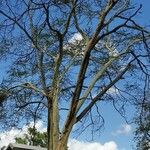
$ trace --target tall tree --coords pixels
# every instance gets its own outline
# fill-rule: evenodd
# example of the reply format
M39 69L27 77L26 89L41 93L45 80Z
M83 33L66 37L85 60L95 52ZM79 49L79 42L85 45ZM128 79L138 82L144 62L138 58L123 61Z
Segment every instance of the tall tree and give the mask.
M142 149L143 150L149 150L150 148L150 107L149 94L146 94L145 97L147 99L145 99L141 102L137 104L138 108L137 116L135 118L135 122L137 126L135 133L135 140L137 143L136 147L137 149L138 150ZM148 91L147 93L149 93Z
M3 110L5 117L2 117L1 122L11 126L16 124L21 126L26 121L30 121L32 118L43 119L47 118L48 146L48 150L66 150L69 136L75 124L84 124L81 129L91 125L95 131L101 126L102 120L99 111L99 106L102 101L112 102L116 110L124 116L124 107L127 102L133 103L142 96L143 91L147 89L143 87L148 80L149 72L149 42L150 36L148 28L141 26L134 20L143 6L136 7L128 0L70 0L66 1L52 0L14 0L10 1L6 0L1 0L0 13L1 17L0 28L1 38L0 36L1 48L1 59L7 59L9 66L6 78L1 85L1 90L5 92L4 96L1 101ZM110 92L112 89L117 91L115 97Z

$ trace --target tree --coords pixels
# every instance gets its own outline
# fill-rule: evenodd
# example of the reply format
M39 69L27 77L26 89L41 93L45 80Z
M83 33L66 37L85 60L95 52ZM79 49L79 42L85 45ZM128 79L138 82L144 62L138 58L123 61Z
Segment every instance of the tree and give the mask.
M135 134L135 140L137 141L137 145L136 146L137 150L141 149L144 150L149 150L150 148L150 102L148 97L147 96L150 96L146 94L146 98L145 96L146 99L143 100L142 103L138 103L138 114L135 118L135 122L137 126ZM148 91L147 93L149 93Z
M21 125L20 120L23 122L29 121L33 118L47 120L48 144L48 150L66 150L69 136L75 124L82 125L81 132L87 127L93 126L93 130L97 131L101 127L102 119L99 110L99 106L102 101L113 103L115 109L124 117L124 108L127 103L132 104L141 97L145 90L144 85L149 81L149 42L150 36L148 28L139 25L135 20L136 14L137 16L143 6L136 7L128 0L108 0L104 1L98 0L93 0L89 1L85 0L56 1L42 0L20 0L22 1L15 0L11 1L3 0L1 3L0 13L1 17L0 27L1 33L1 59L7 58L8 62L12 64L8 69L8 74L1 84L1 89L7 93L6 100L2 98L2 106L5 117L1 118L1 123L10 126ZM115 97L109 92L113 89L117 91Z
M26 144L36 146L47 147L47 133L45 132L42 133L36 130L38 129L30 127L28 128L28 132L26 135L25 133L23 137L16 137L15 139L16 143L21 144Z

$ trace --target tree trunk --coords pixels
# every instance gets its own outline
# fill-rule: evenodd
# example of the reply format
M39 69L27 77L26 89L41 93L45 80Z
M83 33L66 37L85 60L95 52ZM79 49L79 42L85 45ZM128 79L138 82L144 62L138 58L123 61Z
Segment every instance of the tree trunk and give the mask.
M56 122L56 118L52 118L54 117L54 111L51 111L55 109L56 108L52 108L53 104L50 103L48 109L49 107L48 111L49 115L48 113L48 150L68 150L68 149L67 145L69 136L74 124L75 124L76 120L76 117L74 116L70 119L69 123L63 130L63 132L60 138L59 137L60 133L57 131L59 131L57 126L58 126L58 119ZM50 102L51 102L50 98L49 101Z
M62 140L61 140L57 146L56 150L68 150L67 144L68 142L68 140L64 139Z
M55 98L55 95L52 99L52 97L48 98L48 126L47 130L48 134L48 150L56 150L56 146L58 145L59 139L59 126L58 111L57 96Z
M69 135L71 130L67 132L62 136L64 137L60 138L59 143L58 142L57 146L55 150L68 150L67 144L68 142Z
M70 117L69 124L66 126L65 127L63 130L63 132L58 144L56 150L67 150L68 149L67 145L70 133L72 131L73 125L74 125L76 121L76 117L74 116L73 115L71 119Z
M53 137L53 133L51 132L54 131L50 129L52 129L52 120L51 122L52 118L52 111L51 107L52 107L51 101L52 100L48 99L48 119L47 117L48 121L47 131L48 137L48 150L53 150L53 141L52 143L53 140L52 135Z

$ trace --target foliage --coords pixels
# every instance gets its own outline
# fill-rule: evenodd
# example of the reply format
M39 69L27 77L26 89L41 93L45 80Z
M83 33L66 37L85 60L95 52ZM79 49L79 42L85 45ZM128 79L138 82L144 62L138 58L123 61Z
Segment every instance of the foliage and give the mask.
M36 130L38 129L34 128L30 128L32 127L28 128L28 133L23 135L23 137L17 137L15 138L16 142L16 143L21 144L26 144L30 145L43 147L47 147L47 133L45 132L42 133Z
M48 150L67 150L67 142L75 124L77 124L79 134L89 127L92 127L92 134L99 130L104 122L100 112L100 106L102 102L112 103L115 109L125 118L125 107L129 105L134 105L136 101L141 100L146 90L148 91L150 86L144 86L149 84L150 47L149 49L150 39L149 27L141 26L136 20L136 16L140 14L142 6L137 7L129 0L73 0L67 1L31 0L11 1L5 0L1 2L0 11L1 20L0 23L0 45L3 49L0 52L2 53L1 58L9 63L7 70L7 74L1 84L1 89L5 89L7 94L6 98L2 102L3 117L0 118L1 123L4 127L21 126L25 123L29 122L33 120L41 119L47 123L48 139ZM112 93L111 91L117 91Z
M149 100L144 100L142 104L140 104L142 105L138 104L139 110L137 117L136 116L135 121L137 126L135 134L135 140L137 141L137 145L136 146L137 150L149 150L150 148L150 104Z

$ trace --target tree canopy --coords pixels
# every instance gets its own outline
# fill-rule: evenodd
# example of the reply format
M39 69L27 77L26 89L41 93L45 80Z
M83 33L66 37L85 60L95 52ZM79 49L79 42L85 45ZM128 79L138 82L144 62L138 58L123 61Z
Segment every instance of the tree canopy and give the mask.
M99 108L103 101L113 104L114 108L123 116L125 116L125 105L133 105L144 97L144 93L149 90L149 78L150 52L149 48L150 36L149 28L140 25L136 20L136 16L140 13L142 6L136 6L129 0L70 0L66 1L46 0L14 0L10 1L6 0L1 0L0 13L1 18L0 23L0 60L8 63L7 73L1 84L0 95L0 109L2 113L0 120L2 125L10 127L15 126L21 127L24 124L33 120L41 119L47 122L48 144L48 150L67 150L67 142L71 132L75 124L82 127L80 129L81 134L87 127L92 126L93 131L98 131L103 123L103 119L100 113Z
M143 99L143 101L137 105L138 109L137 113L138 113L136 117L135 118L136 125L137 125L135 133L135 141L137 141L137 145L136 146L137 150L142 149L142 150L146 150L150 149L150 107L149 94L146 94L145 97L147 99ZM149 93L148 91L147 93Z
M43 133L39 131L37 131L37 129L33 127L29 127L28 130L29 131L22 136L24 137L16 137L15 139L16 143L21 144L33 145L34 146L47 147L47 132L43 132Z

